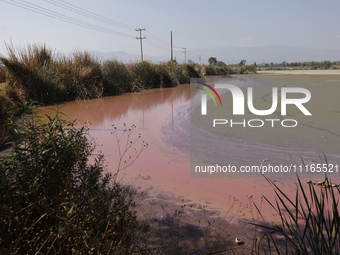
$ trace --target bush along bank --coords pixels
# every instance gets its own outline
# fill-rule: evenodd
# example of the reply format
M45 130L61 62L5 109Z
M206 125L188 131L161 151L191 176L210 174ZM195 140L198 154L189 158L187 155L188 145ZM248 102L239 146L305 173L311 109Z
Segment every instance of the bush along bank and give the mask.
M6 159L0 159L0 254L124 254L139 253L142 246L137 237L148 226L137 220L136 216L134 199L138 195L133 189L116 182L112 175L104 172L103 155L93 156L94 146L92 140L88 138L85 127L78 129L74 128L73 123L60 118L58 111L55 116L48 116L48 121L44 122L32 114L21 123L20 142L15 143L12 154ZM94 163L88 163L91 155L95 158ZM15 129L18 125L13 123Z
M249 65L237 66L233 65L223 66L219 66L207 65L209 66L205 66L205 75L222 75L241 74L247 74L256 73L256 67L253 65Z

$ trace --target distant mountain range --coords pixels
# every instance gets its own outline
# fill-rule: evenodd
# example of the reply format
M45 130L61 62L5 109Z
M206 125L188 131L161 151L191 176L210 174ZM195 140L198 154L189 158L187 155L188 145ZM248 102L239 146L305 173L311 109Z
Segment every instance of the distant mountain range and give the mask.
M268 63L272 62L276 63L280 63L284 61L289 62L320 61L328 60L333 61L340 61L340 50L326 49L317 49L293 47L278 45L269 45L271 46L249 47L214 48L216 49L209 48L189 50L187 54L187 60L190 59L197 63L199 62L198 57L191 57L194 56L201 55L203 64L208 64L207 60L210 57L216 57L218 61L222 61L228 64L236 64L245 58L247 64L260 63ZM112 59L116 59L125 63L140 61L140 55L130 54L123 51L105 53L98 51L91 51L91 53L103 60ZM153 56L144 55L144 59L156 63L169 60L170 57L168 53L167 55ZM184 62L184 53L176 53L175 58L180 63Z

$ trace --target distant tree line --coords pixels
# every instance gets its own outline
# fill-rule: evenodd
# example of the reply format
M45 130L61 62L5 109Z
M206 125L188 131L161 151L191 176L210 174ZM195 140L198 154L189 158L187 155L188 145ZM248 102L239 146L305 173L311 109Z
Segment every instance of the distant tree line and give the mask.
M239 64L235 65L234 64L230 65L225 64L223 61L218 61L216 57L211 57L208 59L209 65L205 66L205 71L206 75L219 75L240 74L244 74L255 73L256 71L255 65L246 65L246 60L241 60Z
M324 61L317 62L319 61L299 62L293 62L289 63L285 61L284 61L280 63L276 63L270 62L272 63L265 63L257 64L257 67L262 68L269 69L288 68L286 69L293 68L300 68L304 69L306 68L314 70L321 69L340 69L340 61L334 61L324 60Z
M213 57L211 57L208 59L209 65L213 66L217 66L221 67L226 66L228 65L226 64L222 61L217 61L217 58ZM238 65L237 63L236 66L245 66L246 64L246 60L241 60ZM234 66L234 64L231 65ZM256 64L255 65L256 67Z

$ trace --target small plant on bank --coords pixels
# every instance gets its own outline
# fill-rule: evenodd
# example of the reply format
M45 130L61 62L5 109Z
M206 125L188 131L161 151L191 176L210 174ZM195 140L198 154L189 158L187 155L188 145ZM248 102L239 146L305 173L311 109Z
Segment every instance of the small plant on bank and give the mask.
M85 128L75 128L74 123L61 119L61 114L57 111L54 116L48 116L48 121L44 122L33 114L26 118L21 125L21 141L14 144L13 152L9 159L0 160L0 254L129 254L140 250L137 236L139 231L148 227L137 221L135 210L136 205L134 201L137 193L129 187L113 181L110 173L104 173L103 155L95 156L92 164L88 163L95 146L88 137ZM16 124L12 123L16 129Z
M137 138L133 140L131 136L136 128L135 124L128 128L127 128L125 123L123 123L123 130L119 130L112 124L113 130L111 133L115 138L117 142L118 154L119 158L116 172L113 176L114 181L117 181L119 173L126 170L130 166L134 163L141 154L149 145L143 140L140 148L135 147L136 143L142 138L140 133ZM132 150L134 151L133 155L129 154Z
M317 183L319 187L316 187L310 180L307 190L301 182L300 178L297 176L297 187L295 201L288 198L282 190L270 179L266 178L273 188L276 195L276 204L272 204L265 196L266 200L272 207L280 217L280 223L273 226L269 226L265 224L253 224L269 231L269 233L264 235L261 239L257 239L257 253L269 253L274 252L278 254L339 254L340 250L340 235L339 196L340 192L336 185L332 185L326 175L325 181Z

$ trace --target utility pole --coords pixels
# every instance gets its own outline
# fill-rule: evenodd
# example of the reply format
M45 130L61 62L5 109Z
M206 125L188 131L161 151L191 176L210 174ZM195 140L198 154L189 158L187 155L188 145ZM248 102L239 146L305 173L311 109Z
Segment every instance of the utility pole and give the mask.
M145 28L141 29L141 28L135 30L140 32L140 37L137 37L135 38L140 40L141 52L141 60L143 63L143 56L142 43L142 39L146 39L146 37L142 37L142 35L141 31L144 30L145 30Z
M171 61L173 61L173 47L172 34L172 30L171 32Z
M181 48L185 51L181 51L183 52L185 56L185 60L184 62L186 65L186 55L187 51L185 50L188 48Z
M202 55L198 54L199 58L198 56L200 63L200 67L201 65L201 56Z

